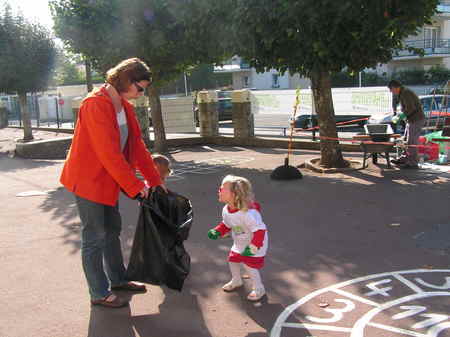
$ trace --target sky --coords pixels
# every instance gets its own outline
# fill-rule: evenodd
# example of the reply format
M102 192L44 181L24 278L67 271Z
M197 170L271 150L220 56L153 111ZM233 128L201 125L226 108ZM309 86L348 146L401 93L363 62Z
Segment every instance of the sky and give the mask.
M48 0L0 0L0 8L2 8L5 2L8 2L11 6L15 13L19 7L25 17L37 21L51 30L53 23L48 5Z

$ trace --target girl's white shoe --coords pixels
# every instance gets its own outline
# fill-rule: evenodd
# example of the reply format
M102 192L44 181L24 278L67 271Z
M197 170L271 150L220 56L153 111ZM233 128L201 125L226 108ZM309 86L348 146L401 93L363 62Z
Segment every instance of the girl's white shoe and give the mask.
M230 292L242 286L243 284L243 282L238 282L231 280L231 281L225 284L222 288L224 291L229 292Z
M258 289L253 289L247 297L248 300L251 301L257 301L264 297L266 293L264 288L260 288Z

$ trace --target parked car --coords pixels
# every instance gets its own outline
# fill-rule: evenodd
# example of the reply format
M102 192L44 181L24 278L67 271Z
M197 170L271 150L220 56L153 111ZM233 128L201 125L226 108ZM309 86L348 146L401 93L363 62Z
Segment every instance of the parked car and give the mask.
M317 126L318 124L318 115L307 115L303 114L296 117L294 125L294 128L301 128L305 129ZM336 123L347 122L351 122L344 125L357 125L362 127L368 121L364 118L369 118L369 115L336 115L335 117ZM292 123L292 117L289 121L289 125L293 124Z
M450 117L450 107L449 103L450 95L427 95L423 96L418 97L420 98L426 119L425 127L426 126L442 128L444 124L444 117ZM393 128L393 129L397 128L396 133L404 129L406 122L402 121L398 123L399 125L392 124L393 113L388 113L388 114L377 116L371 116L368 121L369 124L390 124Z
M218 96L217 108L218 112L218 120L221 121L231 121L232 119L232 105L231 92L229 91L219 91L217 92ZM198 105L194 104L194 116L196 123L197 126L199 126L198 107Z

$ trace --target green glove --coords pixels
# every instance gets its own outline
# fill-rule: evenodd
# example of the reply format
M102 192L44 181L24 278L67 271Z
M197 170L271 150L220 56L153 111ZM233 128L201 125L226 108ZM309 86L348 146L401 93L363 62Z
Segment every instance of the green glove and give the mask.
M244 256L254 256L254 255L251 250L249 246L247 246L244 251L243 251L241 255Z
M221 235L220 232L214 229L212 229L208 231L208 238L213 240L217 240Z
M392 120L393 123L396 124L401 120L405 119L406 118L406 114L403 112L393 117Z

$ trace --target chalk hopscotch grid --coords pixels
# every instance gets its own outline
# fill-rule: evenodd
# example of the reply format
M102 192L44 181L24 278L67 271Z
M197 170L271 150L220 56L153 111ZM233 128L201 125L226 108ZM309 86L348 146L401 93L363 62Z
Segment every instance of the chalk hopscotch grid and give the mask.
M172 173L167 179L167 181L175 181L179 180L184 179L184 175L189 174L211 174L221 170L223 168L229 166L234 166L254 160L254 158L250 157L221 157L217 158L195 161L189 162L188 163L178 162L172 164ZM141 179L143 178L139 171L136 176Z
M450 270L446 269L426 270L422 269L412 270L400 271L370 275L350 280L314 291L286 308L278 317L270 333L270 337L280 337L282 328L293 328L313 330L344 332L350 333L350 337L362 337L364 326L371 326L393 332L416 337L435 337L444 329L450 328L450 323L446 323L440 327L437 325L432 333L426 335L413 331L391 326L387 326L370 322L370 318L376 313L381 311L386 308L417 298L424 298L436 296L450 296L450 291L426 292L401 275L412 275L418 273L448 273ZM290 323L286 321L290 314L302 305L311 299L329 291L333 292L360 302L372 305L374 308L363 316L353 328L347 328L321 324L295 323ZM341 289L346 286L352 284L366 281L387 276L394 277L412 290L414 294L382 304L370 301L365 298L347 292ZM444 287L432 286L439 290ZM447 290L448 286L444 286ZM421 280L416 278L416 281Z

